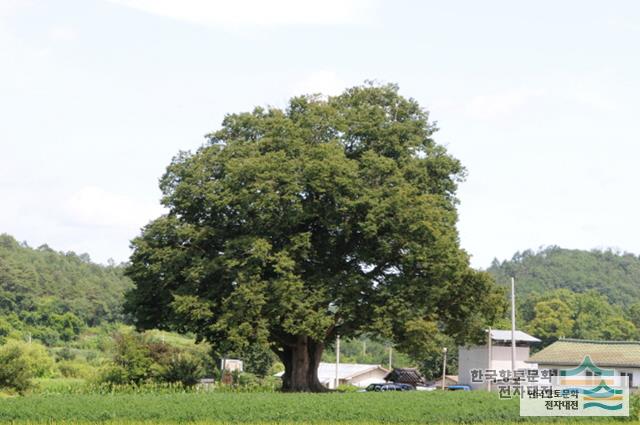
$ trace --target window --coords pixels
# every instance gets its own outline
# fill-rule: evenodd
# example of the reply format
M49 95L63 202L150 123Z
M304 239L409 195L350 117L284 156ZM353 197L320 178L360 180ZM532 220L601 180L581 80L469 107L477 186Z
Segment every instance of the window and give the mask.
M620 376L625 377L625 376L628 377L629 387L632 388L633 386L633 373L631 372L620 372Z

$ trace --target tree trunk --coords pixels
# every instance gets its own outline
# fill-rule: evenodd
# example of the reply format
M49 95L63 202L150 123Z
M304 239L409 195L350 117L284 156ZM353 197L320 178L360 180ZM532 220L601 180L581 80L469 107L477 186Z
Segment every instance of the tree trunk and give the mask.
M305 336L297 336L294 344L283 347L282 351L278 353L285 367L285 372L282 378L283 380L282 390L288 392L324 392L328 390L320 383L317 376L317 371L321 358L324 347L324 345Z

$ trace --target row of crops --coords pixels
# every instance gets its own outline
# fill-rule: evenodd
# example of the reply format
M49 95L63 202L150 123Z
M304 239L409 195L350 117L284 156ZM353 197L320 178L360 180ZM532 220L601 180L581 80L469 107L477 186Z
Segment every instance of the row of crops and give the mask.
M87 423L104 422L133 424L137 422L152 423L174 423L197 422L214 424L229 423L261 424L272 423L308 423L312 424L341 423L393 423L398 424L421 423L508 423L525 421L518 415L518 400L505 401L498 399L497 395L483 392L438 392L428 393L415 392L411 393L354 393L304 394L262 393L218 393L130 394L36 395L0 400L0 423L12 422L27 423Z

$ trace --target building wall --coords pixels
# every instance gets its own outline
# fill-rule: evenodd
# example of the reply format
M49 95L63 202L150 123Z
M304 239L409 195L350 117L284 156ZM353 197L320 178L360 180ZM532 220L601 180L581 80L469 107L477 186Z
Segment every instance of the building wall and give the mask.
M432 381L429 382L427 386L433 386L437 388L441 388L442 386L442 378L440 378L440 379ZM453 385L458 385L458 381L454 381L454 380L447 377L445 380L445 387L447 387Z
M474 369L479 369L483 371L487 369L494 369L498 374L500 370L511 370L511 346L492 346L492 361L489 366L488 353L488 348L485 344L484 346L464 347L459 347L459 361L458 372L459 384L464 385L469 385L473 389L487 389L487 383L472 383L471 371ZM519 346L516 349L516 369L535 369L537 365L526 363L530 350L528 346L525 347Z
M385 383L384 378L388 372L381 369L375 369L368 372L361 374L355 376L350 379L340 379L339 382L340 385L347 384L354 385L360 387L365 387L372 383ZM319 377L320 382L325 386L330 389L335 389L335 377Z
M485 346L459 347L458 372L458 377L460 385L469 385L473 389L483 388L482 384L475 384L470 381L472 381L471 370L475 369L479 369L483 370L488 368L488 349L486 345Z

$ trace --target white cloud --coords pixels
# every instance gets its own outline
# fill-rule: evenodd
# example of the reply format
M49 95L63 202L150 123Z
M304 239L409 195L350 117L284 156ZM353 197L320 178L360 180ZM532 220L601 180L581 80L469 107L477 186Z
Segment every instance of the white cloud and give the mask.
M335 95L339 94L347 87L347 83L339 77L336 72L327 70L321 70L310 73L292 86L293 95L310 94L315 94L319 93L325 95Z
M136 230L163 213L163 208L157 204L150 204L119 194L106 191L101 188L93 186L86 186L69 197L65 205L65 209L73 223L88 226L123 228Z
M73 28L69 27L53 27L49 32L49 38L54 41L74 41L77 37L77 33Z
M500 93L489 95L482 95L473 97L469 102L467 106L467 111L473 118L480 119L490 119L503 118L511 115L524 106L530 101L545 94L542 90L521 89L519 90L512 90Z
M199 0L107 0L114 3L133 8L152 14L194 23L232 28L248 26L267 27L289 25L329 25L365 22L371 18L378 0L328 0L318 1L282 0L237 0L233 1Z
M9 17L13 15L17 12L19 8L26 6L30 6L31 2L23 0L0 0L0 18L5 17Z

